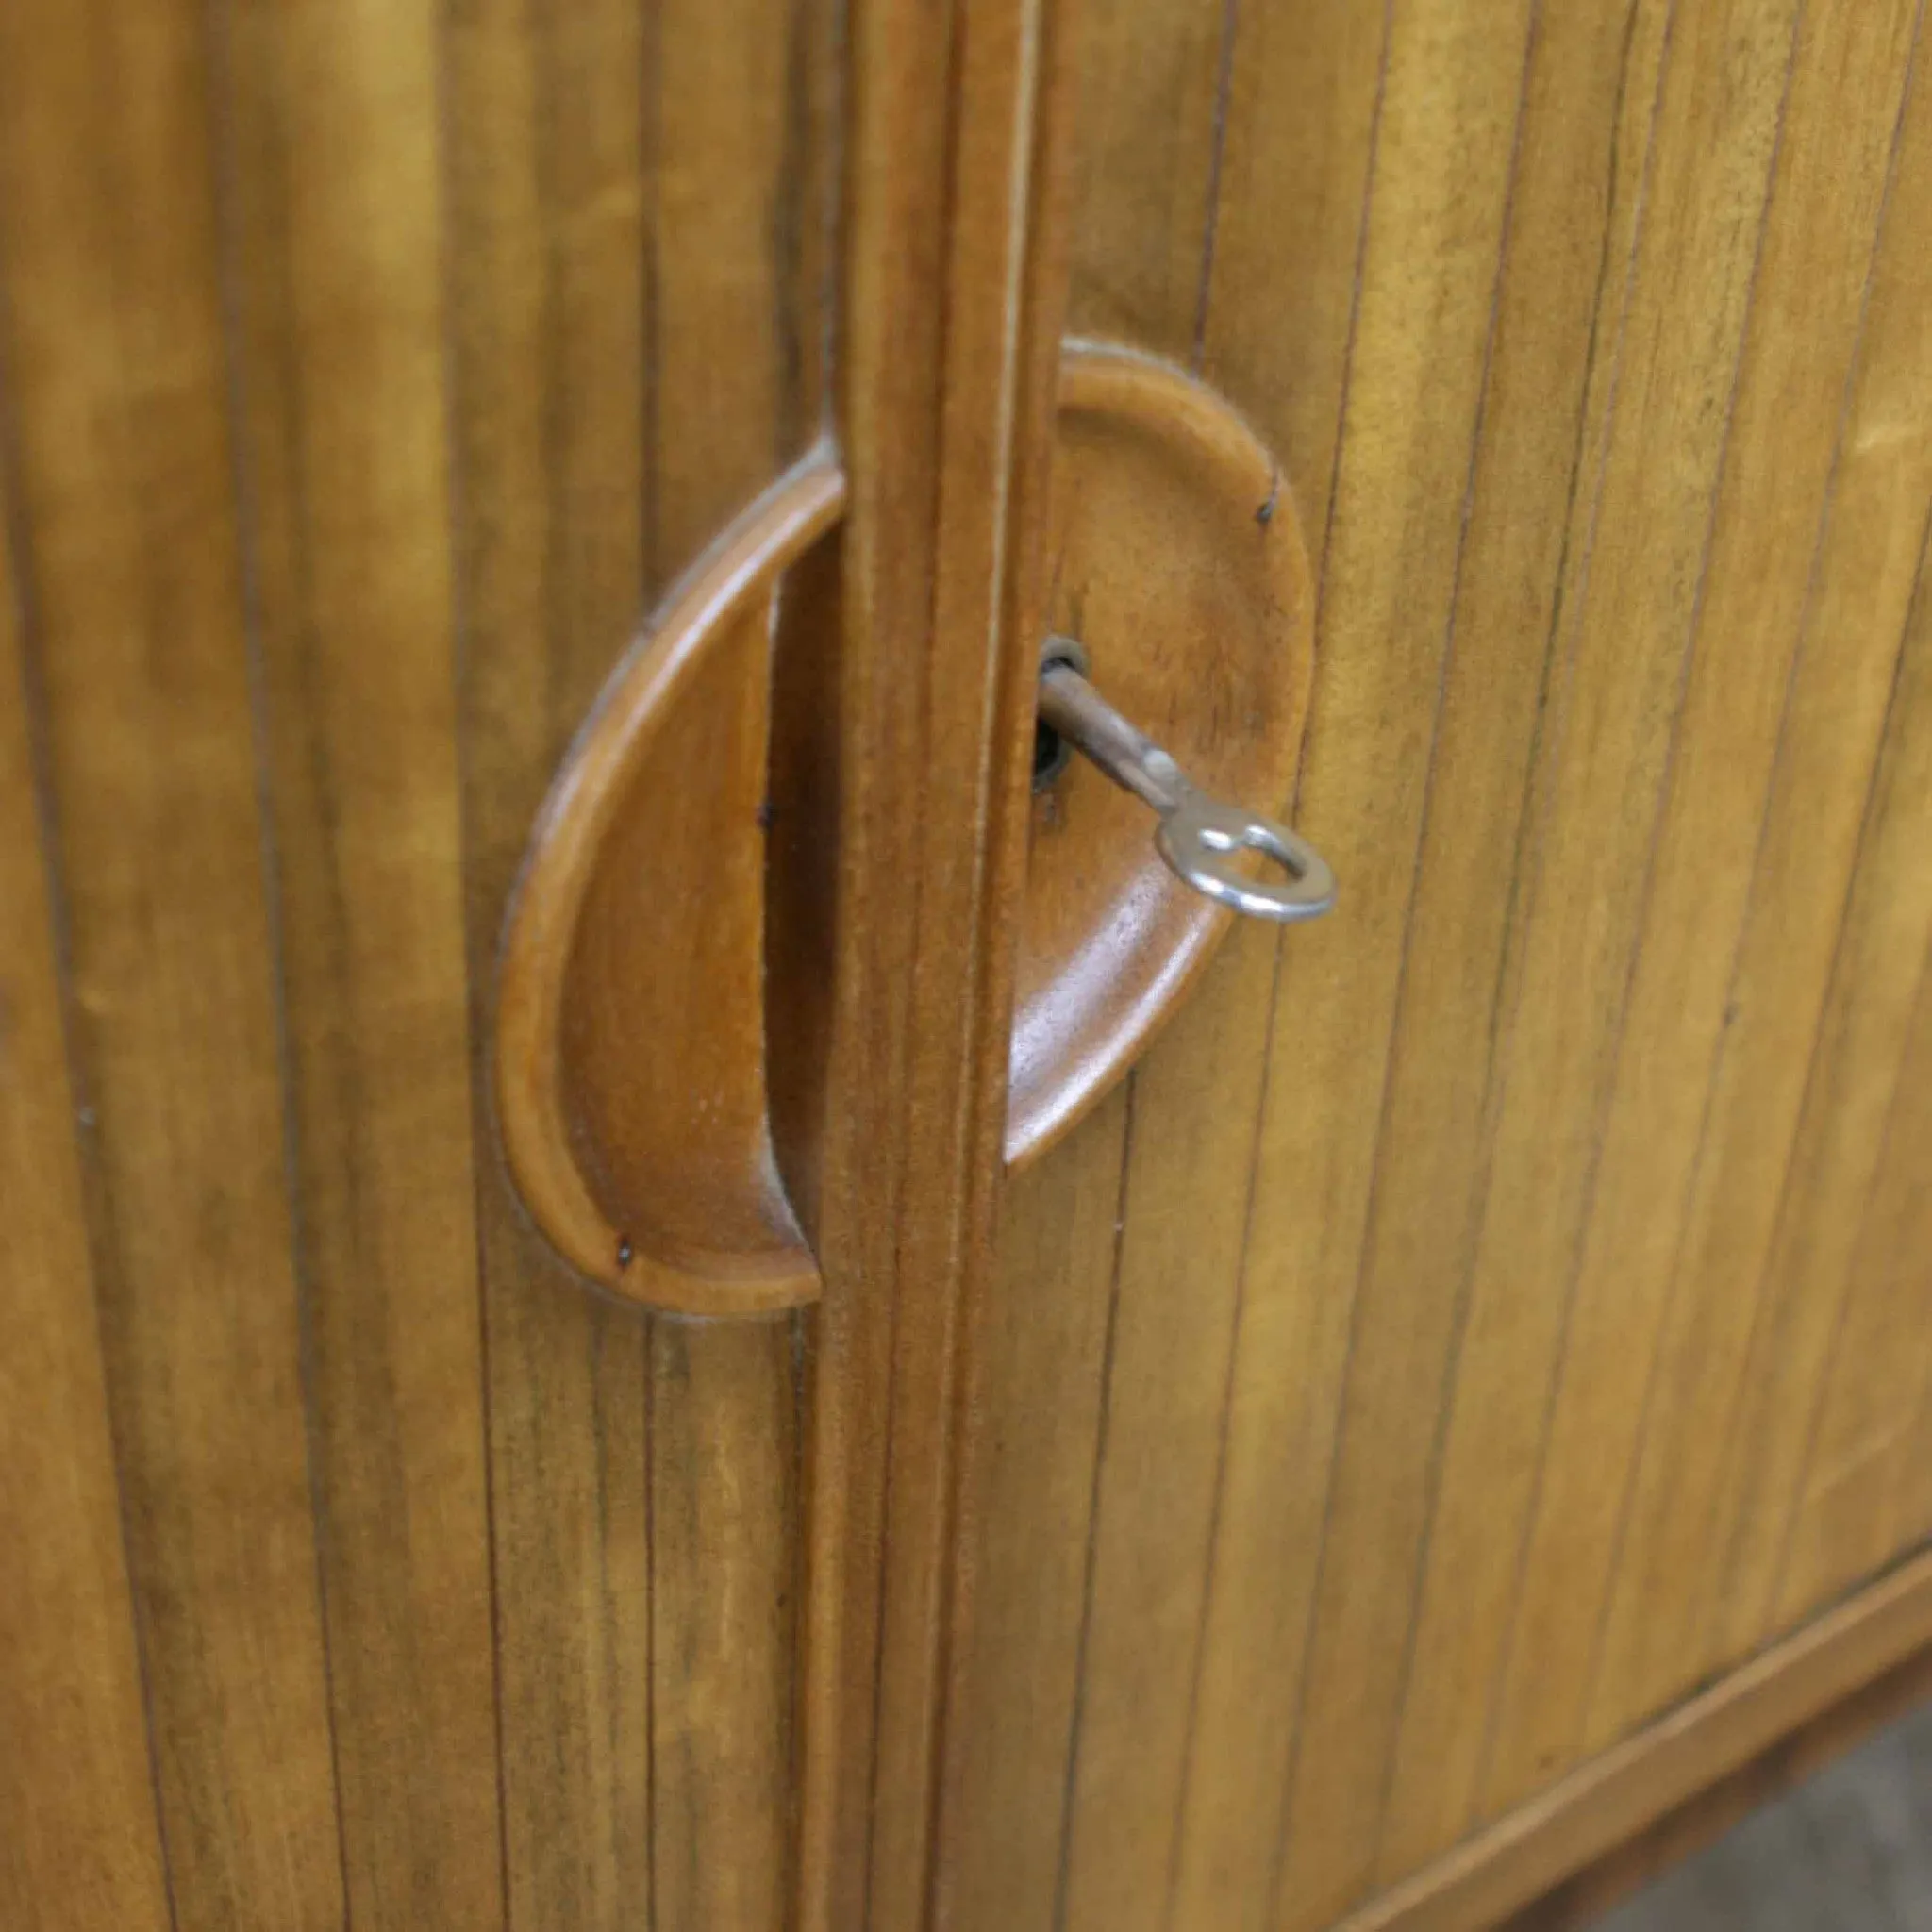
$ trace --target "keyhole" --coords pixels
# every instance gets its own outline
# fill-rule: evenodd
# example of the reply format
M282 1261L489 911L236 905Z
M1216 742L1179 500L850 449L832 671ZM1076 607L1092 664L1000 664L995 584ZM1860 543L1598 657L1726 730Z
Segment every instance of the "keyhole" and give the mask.
M1032 771L1032 791L1037 794L1049 789L1057 782L1073 758L1074 743L1037 715ZM1056 636L1048 639L1042 656L1041 670L1042 676L1056 665L1064 664L1085 675L1089 667L1086 653L1074 640Z
M1042 720L1036 719L1032 770L1032 789L1037 793L1049 789L1065 770L1072 758L1072 746L1064 737Z

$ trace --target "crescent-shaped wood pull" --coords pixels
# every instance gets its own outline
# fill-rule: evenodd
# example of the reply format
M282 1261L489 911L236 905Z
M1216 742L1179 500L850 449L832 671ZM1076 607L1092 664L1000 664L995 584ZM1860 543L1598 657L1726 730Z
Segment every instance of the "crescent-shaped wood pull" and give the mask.
M1225 398L1174 365L1106 343L1071 342L1062 353L1051 517L1049 628L1077 641L1108 702L1166 747L1203 786L1266 815L1286 817L1301 744L1312 663L1312 581L1291 493L1274 457ZM1180 1004L1225 937L1234 914L1182 884L1154 850L1143 808L1078 758L1034 798L1013 1023L1006 1151L1009 1168L1024 1168L1056 1143L1119 1079Z
M819 983L828 978L836 883L821 866L837 785L819 729L836 697L837 558L805 557L840 519L846 489L833 452L818 449L746 511L662 603L612 678L566 760L538 824L505 938L494 1050L503 1143L527 1208L555 1246L594 1283L650 1307L699 1314L756 1313L815 1299L821 1283L774 1152L774 1100L788 1168L810 1208ZM1291 497L1268 451L1226 402L1183 371L1122 349L1078 342L1063 358L1052 510L1052 629L1077 641L1107 697L1208 786L1266 814L1284 810L1299 752L1311 657L1309 573ZM1141 807L1078 760L1035 796L1017 973L1006 1150L1012 1168L1038 1158L1119 1078L1192 983L1226 931L1230 912L1182 883L1156 851ZM775 755L772 735L774 675L784 698Z
M846 491L836 458L822 446L748 508L663 601L608 683L567 758L536 828L507 927L498 987L494 1076L504 1149L526 1207L551 1242L592 1282L650 1307L701 1315L752 1314L814 1300L820 1277L777 1174L768 1123L764 1015L765 847L774 634L784 571L840 518Z

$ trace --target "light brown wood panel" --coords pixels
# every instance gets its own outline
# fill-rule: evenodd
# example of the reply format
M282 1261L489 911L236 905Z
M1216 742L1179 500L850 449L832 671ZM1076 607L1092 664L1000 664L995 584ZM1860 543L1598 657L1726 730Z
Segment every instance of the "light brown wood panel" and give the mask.
M1724 1033L1691 1171L1681 1178L1685 1222L1622 1535L1618 1566L1593 1674L1588 1740L1599 1745L1698 1679L1709 1661L1705 1634L1720 1587L1740 1410L1757 1338L1764 1275L1898 659L1902 632L1921 565L1932 474L1924 425L1932 407L1932 376L1916 320L1932 295L1925 251L1915 243L1932 211L1932 91L1909 87L1877 254L1873 263L1860 346L1752 882L1749 914L1732 970Z
M304 1372L285 1160L277 980L263 866L243 587L226 409L230 373L218 260L211 66L202 8L16 7L0 28L0 203L23 591L32 605L59 882L96 1278L175 1915L180 1924L340 1925L345 1908L305 1419Z
M1178 1648L1191 1674L1166 1907L1173 1918L1232 1924L1264 1891L1272 1868L1312 1574L1312 1526L1319 1521L1345 1308L1301 1292L1294 1247L1257 1249L1253 1227L1284 1203L1256 1177L1225 1172L1199 1207L1209 1213L1241 1181L1241 1246L1232 1257L1234 1329L1228 1338L1198 1630ZM1320 584L1363 238L1362 197L1373 148L1386 23L1376 8L1244 9L1234 42L1219 194L1211 218L1203 353L1208 369L1252 412L1286 469ZM1265 1059L1287 940L1274 937L1270 979L1243 1000L1239 955L1222 984L1202 991L1222 1005L1220 1055L1190 1096L1191 1111L1150 1121L1154 1139L1200 1135L1198 1121L1223 1106L1237 1131L1283 1070ZM1302 184L1291 204L1266 193L1265 183L1287 178ZM1187 1306L1172 1276L1158 1290L1172 1309ZM1287 1357L1302 1364L1291 1380L1261 1366ZM1250 1062L1262 1063L1262 1090L1251 1104ZM1285 339L1300 347L1291 371L1279 352ZM1177 1037L1169 1053L1197 1051Z
M171 1922L164 1849L160 1836L85 1218L46 854L28 726L20 584L9 550L0 548L0 1174L5 1176L6 1213L0 1215L0 1282L7 1284L8 1342L0 1357L0 1541L9 1553L9 1583L0 1593L0 1730L11 1741L0 1757L0 1917L33 1932L158 1932ZM0 493L0 529L15 530L5 495Z
M486 1039L491 971L505 898L550 772L643 603L644 461L642 30L635 8L618 3L540 24L520 8L475 6L451 18L446 48L452 488L460 544L457 568L472 1040ZM503 1178L480 1079L477 1135L507 1916L513 1924L611 1926L634 1917L651 1884L647 1341L641 1324L591 1300L522 1220Z
M1453 1362L1469 1250L1480 1200L1485 1133L1501 1041L1499 1023L1521 883L1535 849L1531 785L1553 679L1560 670L1558 618L1572 603L1589 555L1582 532L1601 473L1666 19L1657 8L1544 10L1531 50L1491 356L1457 602L1380 1153L1375 1209L1363 1261L1360 1322L1366 1349L1407 1352L1368 1412L1411 1431L1407 1484L1426 1486ZM1435 1778L1427 1753L1408 1747L1394 1763L1377 1856L1384 1874L1407 1870L1459 1801L1453 1782ZM1375 1336L1376 1310L1415 1306L1410 1338ZM1454 1763L1472 1740L1436 1740ZM1526 502L1548 503L1548 515L1524 516ZM1404 1507L1426 1507L1425 1486Z
M1376 1148L1390 1095L1391 1019L1403 996L1432 744L1440 725L1470 481L1497 309L1508 191L1519 144L1532 12L1421 6L1392 15L1328 542L1321 580L1317 675L1297 817L1347 882L1337 917L1284 944L1249 1263L1320 1307L1352 1305L1342 1355L1316 1365L1341 1381L1328 1489L1314 1563L1294 1728L1285 1740L1269 1923L1323 1924L1362 1890L1371 1871L1395 1713L1414 1541L1402 1525L1422 1502L1433 1403L1414 1383L1433 1383L1431 1328L1365 1330L1378 1298L1355 1300L1376 1190ZM1438 158L1452 149L1460 157L1453 184ZM1226 1537L1270 1533L1228 1523Z
M464 8L449 41L455 487L459 529L470 960L479 1020L506 895L549 774L649 600L816 433L823 394L824 210L832 51L824 9L761 4L662 9L613 2L551 18L504 5ZM509 1907L517 1924L627 1924L651 1907L744 1927L771 1925L789 1866L789 1817L758 1799L791 1777L791 1599L771 1594L792 1572L798 1538L793 1323L700 1325L653 1339L647 1322L591 1299L521 1220L491 1141L481 1195Z
M1077 140L1074 162L1069 325L1077 333L1124 341L1190 366L1196 362L1207 297L1205 236L1216 198L1231 49L1237 16L1235 6L1150 7L1141 0L1083 0L1077 19Z
M1719 1661L1743 1655L1776 1627L1792 1507L1801 1499L1833 1356L1841 1337L1863 1224L1894 1114L1932 935L1932 868L1923 844L1932 786L1932 611L1923 565L1882 753L1814 1056L1764 1292L1766 1305L1757 1355L1732 1450L1738 1471L1714 1624Z
M1134 1077L1131 1120L1118 1188L1120 1228L1102 1237L1114 1255L1106 1367L1106 1425L1098 1434L1079 1672L1078 1717L1071 1734L1064 1914L1069 1926L1158 1926L1168 1908L1198 1670L1199 1639L1215 1530L1215 1503L1262 1062L1254 1043L1267 1014L1274 962L1273 934L1253 927L1234 933L1185 1009Z
M1921 1385L1917 1426L1910 1452L1902 1470L1893 1517L1895 1541L1906 1548L1932 1541L1932 1361L1928 1361Z
M1194 1648L1210 1543L1222 1411L1261 1064L1253 1047L1272 993L1273 936L1253 930L1232 934L1174 1028L1134 1074L1110 1174L1095 1164L1094 1210L1112 1199L1113 1216L1085 1215L1094 1250L1066 1257L1075 1279L1102 1264L1110 1267L1101 1426L1096 1433L1066 1767L1067 1794L1055 1913L1066 1924L1155 1925L1165 1909L1194 1678ZM1078 67L1083 136L1074 190L1072 318L1074 328L1118 336L1192 366L1200 357L1213 209L1224 135L1233 9L1093 6L1082 19ZM1183 1272L1195 1291L1183 1301L1170 1291Z
M1342 1478L1324 1563L1351 1667L1374 1680L1377 1725L1365 1748L1363 1810L1355 1857L1373 1857L1384 1872L1407 1868L1455 1784L1432 1775L1413 1741L1435 1716L1426 1700L1399 1719L1417 1569L1423 1560L1480 1201L1518 906L1537 849L1530 787L1561 652L1560 616L1574 608L1590 551L1581 536L1599 487L1666 20L1657 8L1539 14L1529 51L1482 416L1477 433L1420 858L1381 1118L1371 1215L1361 1255ZM1367 1645L1346 1634L1352 1603L1362 1602L1379 1641ZM1466 1738L1432 1738L1451 1767ZM1524 501L1546 504L1543 517L1524 518ZM1346 1703L1330 1691L1330 1708L1345 1723ZM1297 1745L1317 1779L1321 1757Z
M436 22L431 7L293 11L242 1L220 13L226 270L236 333L234 390L242 527L256 617L295 1183L297 1265L307 1297L333 1722L350 1916L370 1927L491 1923L502 1909L499 1819L473 1173L439 262L443 233L435 135Z
M1121 1210L1121 1150L1132 1088L1125 1082L1040 1168L1013 1179L1003 1197L998 1268L988 1293L981 1386L992 1415L1039 1418L1047 1427L1007 1425L989 1431L960 1513L976 1556L974 1607L959 1677L972 1716L947 1810L953 1827L941 1901L954 1924L1047 1932L1058 1916L1071 1745L1076 1720L1097 1453L1104 1418Z
M1924 1186L1925 1149L1932 1146L1932 976L1922 968L1910 1027L1883 1133L1883 1150L1859 1223L1838 1333L1833 1337L1802 1478L1791 1493L1774 1617L1786 1626L1870 1574L1898 1547L1896 1508L1922 1418L1932 1309L1932 1191Z
M1612 1091L1591 1175L1529 1527L1491 1719L1480 1807L1491 1815L1524 1796L1575 1754L1618 1539L1618 1521L1644 1417L1644 1396L1681 1224L1679 1176L1690 1168L1724 1011L1839 436L1917 14L1915 0L1896 5L1809 12L1802 24L1725 442L1689 640L1683 702L1673 724L1669 774L1618 1030ZM1870 108L1847 129L1840 110L1848 92Z
M1546 1447L1550 1393L1567 1320L1570 1272L1616 1051L1706 551L1796 20L1787 0L1691 13L1668 50L1618 361L1616 409L1596 498L1579 533L1587 559L1568 605L1544 751L1550 765L1520 900L1522 964L1506 1000L1484 1186L1415 1631L1402 1751L1429 1767L1431 1829L1407 1840L1418 1851L1441 1849L1462 1832L1475 1807L1494 1677L1523 1577L1519 1554Z
M1114 1170L1093 1128L1019 1185L996 1307L1008 1324L986 1394L1002 1469L1052 1471L1030 1497L1014 1473L976 1522L973 1557L1007 1642L967 1679L1025 1763L1024 1877L990 1873L958 1923L1302 1924L1399 1923L1473 1827L1560 1836L1572 1814L1541 1796L1697 1678L1711 1658L1694 1618L1663 1648L1644 1640L1625 1551L1657 1574L1676 1500L1650 1429L1688 1451L1709 1509L1722 1424L1700 1416L1691 1335L1751 1325L1756 1275L1713 1246L1707 1176L1746 1123L1734 1063L1747 1041L1770 1132L1820 1001L1846 880L1926 494L1912 402L1924 355L1892 322L1915 279L1894 237L1911 197L1914 4L1463 8L1367 9L1244 6L1220 58L1220 133L1202 129L1208 23L1153 1L1098 9L1074 223L1074 317L1202 363L1286 455L1321 561L1321 662L1295 818L1339 864L1338 914L1283 942L1256 1155L1230 1177L1267 1026L1263 974L1231 953L1132 1076ZM1840 1589L1899 1556L1917 1506L1888 1474L1868 1496ZM1845 973L1845 985L1904 986L1919 960L1902 911ZM1213 191L1192 338L1180 224L1203 150ZM1772 945L1800 916L1797 826L1824 828L1810 885L1824 902L1782 977ZM1885 1441L1906 1457L1924 1358L1894 1347ZM1901 1274L1850 1333L1861 1361L1911 1319ZM1806 1157L1756 1173L1774 1201L1824 1185ZM987 1740L966 1806L983 1835L996 1815ZM1063 1728L1066 1820L1052 1861L1052 1760ZM1091 1538L1078 1603L1055 1532ZM1843 690L1818 667L1820 635L1846 630ZM1865 1056L1895 1071L1903 1019L1876 1025ZM1658 1676L1633 1694L1624 1658L1633 1630ZM1817 1590L1757 1620L1761 1642L1817 1602ZM1879 589L1869 610L1852 601L1855 557ZM1820 1136L1848 1124L1830 1097L1813 1107ZM1845 1433L1863 1376L1840 1369ZM1049 1419L1038 1391L1052 1374L1069 1395Z
M799 1461L797 1323L789 1317L753 1324L752 1345L716 1346L723 1330L665 1319L654 1323L651 1346L650 1514L654 1588L660 1600L680 1585L689 1601L677 1616L658 1618L653 1634L653 1923L668 1926L784 1927L791 1918L789 1827L796 1763L792 1733Z

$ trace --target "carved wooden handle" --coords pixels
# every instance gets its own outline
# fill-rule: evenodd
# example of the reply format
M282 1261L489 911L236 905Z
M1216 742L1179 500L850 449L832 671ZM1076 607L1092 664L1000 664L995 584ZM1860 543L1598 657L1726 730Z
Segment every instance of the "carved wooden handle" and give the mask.
M845 483L833 455L821 447L747 509L666 597L608 685L569 755L539 821L508 920L498 985L495 1078L504 1147L526 1206L552 1243L592 1281L649 1306L698 1314L753 1313L814 1300L820 1278L778 1175L769 1137L763 1008L766 796L774 626L784 571L840 518Z
M553 1243L593 1282L652 1307L707 1315L758 1312L815 1299L820 1278L774 1156L766 1024L808 1031L810 964L796 948L767 969L767 909L832 895L832 881L808 877L813 825L787 825L783 863L768 861L774 664L784 575L841 518L845 486L833 453L818 449L744 513L661 605L611 680L568 758L539 822L505 937L496 1036L496 1082L504 1146L527 1208ZM1291 502L1272 458L1225 402L1180 370L1120 349L1075 343L1063 357L1053 498L1053 625L1080 640L1111 695L1206 782L1271 811L1284 808L1299 751L1310 656L1309 575ZM1135 806L1078 762L1036 797L1016 994L1007 1141L1008 1163L1024 1165L1066 1132L1141 1051L1224 936L1231 914L1185 888L1158 859ZM810 688L787 698L787 726L825 705L834 692ZM809 1048L785 1038L781 1073L810 1065ZM798 593L837 602L825 580ZM829 905L786 924L828 922Z

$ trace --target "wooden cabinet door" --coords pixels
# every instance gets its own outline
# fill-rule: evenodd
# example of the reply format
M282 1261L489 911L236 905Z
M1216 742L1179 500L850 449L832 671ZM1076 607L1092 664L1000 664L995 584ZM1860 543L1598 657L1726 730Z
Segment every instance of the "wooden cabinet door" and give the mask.
M1281 457L1316 563L1318 666L1293 812L1341 874L1339 908L1307 928L1244 927L1123 1090L1007 1194L985 1341L947 1923L978 1928L1478 1926L1932 1634L1932 1005L1923 988L1932 920L1932 612L1924 562L1932 485L1932 104L1915 5L1353 5L1089 0L1082 16L1071 326L1173 358L1233 398Z
M837 82L832 8L806 4L316 4L51 2L9 7L0 24L0 273L5 282L0 685L0 1919L9 1927L189 1931L782 1926L790 1898L802 1317L722 1326L650 1321L588 1295L525 1221L505 1177L482 1077L502 908L550 774L643 610L727 519L821 431Z
M1917 0L13 0L0 19L0 1911L58 1932L1104 1932L1484 1926L1932 1641L1932 857L1931 112ZM778 678L774 735L825 817L776 829L806 936L767 987L774 1139L824 1299L774 1316L693 1322L597 1293L542 1239L510 1180L491 1095L499 936L546 787L639 622L743 507L808 452L840 471L843 525L789 591L826 619ZM1317 669L1291 813L1338 867L1340 907L1306 928L1241 927L1132 1074L1026 1173L1000 1158L1059 347L1069 331L1169 358L1225 395L1274 453L1314 566ZM656 945L704 919L702 898L657 908Z

